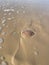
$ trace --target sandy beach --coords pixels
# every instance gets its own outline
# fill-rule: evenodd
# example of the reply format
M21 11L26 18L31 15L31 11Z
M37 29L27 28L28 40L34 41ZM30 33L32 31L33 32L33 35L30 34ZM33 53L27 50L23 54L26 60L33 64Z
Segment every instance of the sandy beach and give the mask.
M49 1L47 0L48 1L44 0L46 1L42 0L36 0L38 1L34 0L36 1L28 0L0 0L0 65L49 65L49 3L48 3Z

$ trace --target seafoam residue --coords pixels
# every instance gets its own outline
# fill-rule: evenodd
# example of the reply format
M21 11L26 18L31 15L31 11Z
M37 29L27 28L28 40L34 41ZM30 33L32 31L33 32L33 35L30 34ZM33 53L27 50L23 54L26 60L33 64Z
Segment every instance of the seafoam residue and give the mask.
M14 9L4 9L4 12L9 12L10 11L14 12Z

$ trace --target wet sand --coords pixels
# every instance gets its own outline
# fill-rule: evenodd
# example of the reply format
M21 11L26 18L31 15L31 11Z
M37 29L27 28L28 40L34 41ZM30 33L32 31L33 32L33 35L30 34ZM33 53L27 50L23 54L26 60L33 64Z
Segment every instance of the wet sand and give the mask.
M25 0L19 0L21 1L15 0L0 0L0 64L3 65L1 64L10 65L49 65L49 5L48 0L46 1L48 2L40 0L39 1ZM5 60L4 58L5 56ZM4 57L1 57L2 56ZM2 62L3 61L5 62Z

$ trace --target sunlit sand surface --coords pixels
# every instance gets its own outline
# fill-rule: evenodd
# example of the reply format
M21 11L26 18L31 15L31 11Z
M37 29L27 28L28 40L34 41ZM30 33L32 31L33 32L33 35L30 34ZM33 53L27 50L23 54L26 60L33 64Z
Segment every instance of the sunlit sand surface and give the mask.
M36 1L30 0L0 0L0 65L49 65L49 4L48 0L34 0Z

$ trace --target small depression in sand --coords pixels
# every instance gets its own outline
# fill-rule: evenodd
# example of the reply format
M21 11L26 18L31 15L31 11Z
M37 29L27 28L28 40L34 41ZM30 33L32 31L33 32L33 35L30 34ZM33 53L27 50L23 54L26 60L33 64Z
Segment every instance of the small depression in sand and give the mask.
M29 29L26 29L21 32L21 36L24 38L31 37L35 35L35 32Z

